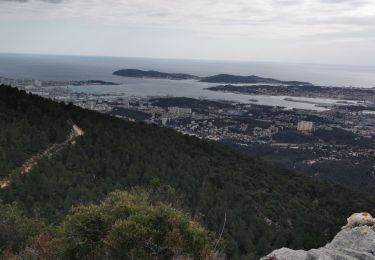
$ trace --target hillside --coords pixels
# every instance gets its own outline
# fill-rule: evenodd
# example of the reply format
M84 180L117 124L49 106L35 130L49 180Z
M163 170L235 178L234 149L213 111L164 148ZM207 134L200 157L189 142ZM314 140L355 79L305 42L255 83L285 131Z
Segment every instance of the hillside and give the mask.
M147 71L136 69L121 69L113 72L113 76L114 75L125 77L144 78L163 79L178 80L182 80L191 79L198 80L202 82L213 83L235 84L238 83L249 83L253 84L257 83L276 84L283 84L295 86L312 86L312 84L307 82L293 81L284 81L271 78L266 78L253 75L249 76L244 76L225 74L221 74L205 77L200 77L193 75L181 73L168 73L151 70Z
M232 259L256 259L280 247L299 248L314 248L322 246L334 236L345 221L345 217L353 212L366 211L375 212L375 199L331 184L318 182L279 168L258 159L250 159L216 143L203 141L179 134L175 131L154 126L129 122L69 105L60 104L7 87L0 86L0 118L1 122L0 149L0 167L2 177L12 173L12 182L10 186L0 191L0 199L5 203L15 203L30 217L37 217L53 225L58 225L74 204L97 203L114 190L126 190L132 187L140 186L151 191L155 198L183 210L217 235L223 227L223 219L227 219L224 231L225 247L228 257ZM64 141L73 124L77 124L86 134L77 138L74 144L67 146L53 156L39 162L28 174L23 176L15 170L30 157L42 151L52 144Z
M257 83L278 84L299 85L311 85L311 83L295 81L284 81L271 78L266 78L253 75L249 76L244 76L225 74L219 74L212 76L203 78L200 80L201 82L218 83L230 84L243 83L255 84Z
M41 99L37 99L23 95L12 89L2 87L0 90L0 166L0 178L4 177L21 165L29 158L46 149L51 145L57 142L62 142L68 134L70 130L70 126L68 121L69 115L65 114L65 108L54 103Z

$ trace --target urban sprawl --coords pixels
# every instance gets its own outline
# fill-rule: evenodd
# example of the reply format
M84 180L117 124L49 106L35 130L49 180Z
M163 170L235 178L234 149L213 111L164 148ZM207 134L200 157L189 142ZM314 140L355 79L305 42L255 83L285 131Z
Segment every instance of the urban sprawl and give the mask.
M246 153L275 161L297 170L306 171L310 174L316 176L325 174L323 165L340 162L350 163L354 170L361 167L365 167L366 177L375 179L375 105L367 102L365 108L351 103L334 105L322 111L295 109L232 102L173 97L130 97L112 94L98 95L83 93L73 93L62 86L72 84L72 82L48 83L36 80L13 80L0 78L0 84L8 84L38 95L53 99L60 102L71 103L80 107L105 113L131 121L140 121L174 129L181 133L203 139L218 141L232 146ZM84 85L88 82L81 81L79 85Z

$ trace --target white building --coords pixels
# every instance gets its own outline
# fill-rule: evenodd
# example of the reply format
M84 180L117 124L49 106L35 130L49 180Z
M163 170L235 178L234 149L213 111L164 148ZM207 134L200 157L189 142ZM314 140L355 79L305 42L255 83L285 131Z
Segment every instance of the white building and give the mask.
M309 121L300 121L299 123L298 121L297 129L298 131L307 132L311 132L313 130L314 126L313 122Z
M190 116L192 113L192 109L190 108L173 107L172 107L168 107L168 112L171 114L178 116Z
M34 86L39 87L43 86L42 85L42 82L39 80L34 80Z
M167 125L167 124L169 120L168 118L164 117L161 119L162 123L163 126Z

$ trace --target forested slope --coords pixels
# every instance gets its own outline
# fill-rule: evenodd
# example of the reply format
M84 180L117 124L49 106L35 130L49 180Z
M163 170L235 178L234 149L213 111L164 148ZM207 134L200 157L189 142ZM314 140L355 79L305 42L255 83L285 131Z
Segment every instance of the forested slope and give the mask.
M345 217L353 212L367 211L375 212L375 199L331 184L317 182L276 167L257 159L249 159L221 145L182 135L172 130L147 125L128 122L105 115L71 106L56 103L3 86L0 89L0 118L5 119L1 123L13 134L5 138L2 132L0 167L2 174L8 174L25 158L48 143L65 137L73 122L85 131L85 135L77 138L75 144L68 146L50 159L39 162L27 176L15 175L11 186L0 191L0 198L6 203L16 202L27 215L40 217L53 224L58 224L73 205L80 203L97 202L116 189L123 190L136 186L142 186L150 190L155 190L155 196L184 210L211 230L217 233L221 230L225 215L227 219L224 234L227 255L231 258L255 259L277 248L285 246L292 248L308 248L319 247L331 239L345 222ZM35 135L40 137L34 147L31 141ZM32 128L38 129L38 135L27 130ZM21 148L13 149L14 142Z
M0 94L0 178L8 174L17 167L21 166L24 161L30 157L45 149L50 145L56 142L61 142L70 131L70 127L67 121L69 116L64 113L64 108L53 103L42 99L37 99L22 95L22 99L19 92L2 86Z

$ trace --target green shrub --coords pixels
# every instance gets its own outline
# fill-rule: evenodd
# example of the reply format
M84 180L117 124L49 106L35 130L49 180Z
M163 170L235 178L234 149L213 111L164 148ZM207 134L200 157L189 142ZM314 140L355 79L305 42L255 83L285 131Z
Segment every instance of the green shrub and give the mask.
M177 256L185 256L200 259L207 257L212 251L216 242L208 231L196 223L190 220L188 216L170 206L160 203L152 203L147 192L142 191L122 192L112 192L101 204L75 207L68 216L66 216L58 230L57 250L59 257L73 259L171 259Z

